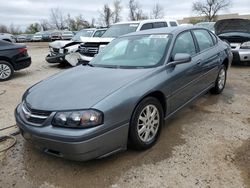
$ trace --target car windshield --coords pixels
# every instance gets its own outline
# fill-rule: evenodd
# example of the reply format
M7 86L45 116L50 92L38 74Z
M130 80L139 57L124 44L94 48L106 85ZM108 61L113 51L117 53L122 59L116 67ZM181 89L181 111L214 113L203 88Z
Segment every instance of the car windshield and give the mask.
M118 25L114 25L109 28L102 36L104 38L116 38L129 33L134 32L135 32L138 27L139 24L116 24Z
M143 35L123 37L113 41L98 54L90 63L91 65L100 67L115 68L141 68L154 67L160 64L163 60L165 56L167 45L170 40L170 35L166 34L155 34L151 35Z
M94 31L95 30L82 30L78 32L77 31L76 35L71 39L76 42L81 41L81 37L91 37Z

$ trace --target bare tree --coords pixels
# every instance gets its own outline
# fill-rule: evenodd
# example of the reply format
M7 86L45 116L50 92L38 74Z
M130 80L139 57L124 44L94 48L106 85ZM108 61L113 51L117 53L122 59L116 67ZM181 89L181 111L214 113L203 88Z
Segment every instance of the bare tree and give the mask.
M131 21L140 20L147 19L148 17L144 14L140 5L137 1L133 0L130 0L129 3L128 8L129 6L129 18Z
M42 31L46 31L50 29L50 25L47 19L42 19L40 22L41 29Z
M12 23L11 25L10 23L9 29L8 29L10 33L15 35L18 34L22 33L19 26L15 25Z
M106 26L109 27L112 21L114 13L111 8L110 8L108 4L105 4L102 10L101 12L100 10L100 20L103 26L104 25Z
M197 1L193 3L192 10L201 15L205 16L206 20L209 21L215 21L217 16L218 12L229 7L231 3L231 0L205 0L201 1Z
M164 18L164 9L160 4L156 3L153 8L151 14L151 18L155 19Z
M95 18L92 18L91 21L90 27L94 28L95 26L95 22L96 22Z
M84 28L89 28L90 26L89 22L83 19L82 15L79 15L74 18L71 18L70 14L68 14L68 17L66 21L67 25L67 27L68 29L73 31L77 31Z
M8 33L9 32L7 26L3 25L0 25L0 33Z
M119 0L115 0L113 4L114 8L113 15L113 22L116 23L120 21L121 21L121 15L120 15L122 10L121 1Z
M64 29L65 25L64 24L65 19L64 19L62 11L58 8L54 8L50 10L50 19L51 25L55 28L59 30Z

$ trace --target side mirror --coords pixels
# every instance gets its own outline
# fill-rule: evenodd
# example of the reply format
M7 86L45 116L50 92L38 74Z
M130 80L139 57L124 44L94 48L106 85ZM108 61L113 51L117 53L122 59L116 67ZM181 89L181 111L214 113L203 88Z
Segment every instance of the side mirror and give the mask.
M174 61L169 64L176 65L186 63L187 63L191 62L192 58L190 54L184 53L178 53L174 56L173 60Z

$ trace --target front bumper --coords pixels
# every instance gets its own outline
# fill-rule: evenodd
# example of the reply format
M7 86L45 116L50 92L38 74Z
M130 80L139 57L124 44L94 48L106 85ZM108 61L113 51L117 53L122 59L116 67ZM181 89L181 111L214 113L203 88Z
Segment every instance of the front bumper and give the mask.
M98 132L98 127L93 129L96 133L89 137L90 129L72 129L55 127L51 125L40 126L38 127L30 125L24 120L21 114L19 105L15 111L15 116L18 127L19 127L24 138L40 150L48 154L72 160L83 161L99 158L105 157L114 153L121 151L126 150L127 146L128 128L129 127L128 123L123 124L116 127L105 132ZM79 136L72 136L72 131L76 131L74 132ZM61 131L62 135L58 135Z
M16 59L13 63L13 67L15 71L23 69L29 67L31 64L31 57L27 56L28 57L23 57Z
M57 53L59 54L54 55L48 54L45 59L47 59L45 60L49 63L60 63L65 62L65 54Z
M232 49L233 57L233 63L237 64L238 63L247 63L249 62L250 64L250 49L236 49L238 50Z

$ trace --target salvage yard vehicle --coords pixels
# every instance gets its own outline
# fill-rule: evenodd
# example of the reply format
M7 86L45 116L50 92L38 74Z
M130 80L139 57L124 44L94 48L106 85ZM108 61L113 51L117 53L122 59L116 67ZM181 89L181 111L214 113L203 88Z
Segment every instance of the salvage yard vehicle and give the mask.
M31 63L31 59L28 54L26 46L22 44L16 44L0 40L0 81L5 81L10 79L14 73L14 71L16 71L29 67Z
M71 40L74 35L72 31L62 31L61 39L64 40Z
M58 74L38 83L26 91L23 96L22 101L15 110L15 118L24 138L41 150L48 154L74 160L86 160L105 157L120 151L126 150L128 143L132 147L139 150L146 150L153 146L159 138L164 121L198 97L210 91L214 94L220 94L225 87L228 69L232 59L232 53L229 45L219 39L210 31L202 28L186 27L176 27L174 28L164 28L142 31L129 34L116 39L109 44L88 64L81 65Z
M12 43L16 42L16 41L13 35L8 33L0 33L0 40L3 40L8 42L12 42Z
M227 19L223 20L217 21L215 25L216 33L221 39L227 41L230 45L232 49L233 55L233 64L246 64L250 63L250 20L246 19Z
M38 42L42 41L42 32L38 32L34 34L32 40L34 42Z
M166 19L154 19L152 20L133 21L127 22L123 22L117 23L113 25L105 32L101 38L82 38L82 42L83 42L79 47L79 54L78 52L74 53L70 53L65 56L65 59L73 66L86 62L88 62L100 51L110 42L114 39L121 36L132 32L150 29L165 27L173 27L178 26L178 22L176 20Z
M67 62L65 59L65 55L69 53L72 53L78 50L79 45L81 42L81 38L79 37L99 37L103 35L103 34L106 30L106 28L97 29L95 28L90 28L88 29L83 29L76 33L76 35L71 39L73 40L62 40L51 42L49 45L50 53L47 55L46 60L49 63L63 63Z
M16 42L26 42L26 35L24 34L20 35L17 35L16 38Z
M53 31L51 34L51 40L53 41L58 40L62 40L62 31Z

